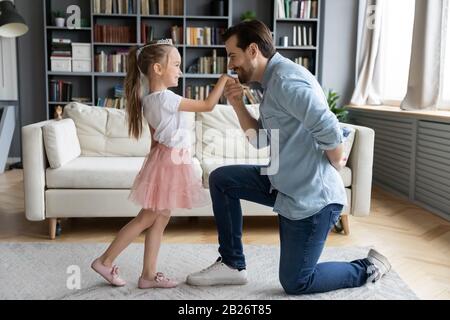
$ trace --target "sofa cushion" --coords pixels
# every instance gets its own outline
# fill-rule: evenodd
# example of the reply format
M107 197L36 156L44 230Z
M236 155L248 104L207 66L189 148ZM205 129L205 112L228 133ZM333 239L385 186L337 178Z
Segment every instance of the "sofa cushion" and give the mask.
M128 132L127 116L125 110L120 110L111 108L93 107L77 103L71 103L64 108L64 118L70 118L74 120L77 130L83 156L126 156L145 157L149 151L151 143L149 126L145 119L143 119L143 135L138 141L129 137ZM192 155L195 156L195 113L188 113L188 126L190 130L193 144L191 150Z
M145 157L149 151L151 143L149 126L144 122L144 129L142 137L138 140L133 139L128 136L128 126L125 111L111 108L95 107L85 105L78 103L70 103L64 109L64 118L69 118L74 121L77 129L77 133L80 143L82 156L101 156Z
M268 147L260 150L255 149L248 141L240 126L238 118L232 106L218 104L211 113L197 113L197 125L201 125L201 135L202 139L197 138L197 157L202 158L221 158L254 159L268 159L269 153ZM255 119L259 119L259 112L258 105L247 105L246 107Z
M239 164L248 165L267 165L269 160L263 159L234 159L212 158L203 158L201 164L203 171L203 184L206 189L209 185L209 177L211 173L215 170L220 167L232 165L241 165ZM349 167L345 167L339 172L342 178L345 187L350 187L352 183L352 172Z
M78 139L74 122L70 119L64 119L59 121L55 121L42 127L43 134L43 138L48 161L49 161L50 167L56 169L75 159L80 156L81 152L79 140Z
M80 157L57 169L47 169L46 173L47 183L47 187L51 189L63 188L68 189L130 189L136 176L141 168L145 157ZM193 157L193 165L196 176L202 178L202 169L198 160Z

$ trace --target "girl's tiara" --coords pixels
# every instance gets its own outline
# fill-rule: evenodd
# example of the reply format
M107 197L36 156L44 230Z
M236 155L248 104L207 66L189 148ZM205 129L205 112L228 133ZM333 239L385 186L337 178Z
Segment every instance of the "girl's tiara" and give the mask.
M157 42L147 44L142 46L139 48L138 49L136 53L137 57L138 58L142 51L144 49L151 46L162 45L172 45L173 47L173 43L172 39L163 39L159 40L155 41Z

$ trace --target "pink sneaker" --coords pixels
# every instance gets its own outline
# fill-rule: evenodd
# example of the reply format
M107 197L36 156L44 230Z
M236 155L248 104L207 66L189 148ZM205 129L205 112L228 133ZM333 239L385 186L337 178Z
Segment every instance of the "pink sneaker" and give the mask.
M107 281L114 286L120 287L126 285L126 282L122 279L120 278L119 274L119 270L118 266L115 265L111 267L104 266L100 261L101 260L97 259L92 263L91 268L98 273Z
M157 274L153 280L149 280L143 279L141 276L139 279L138 286L140 289L159 288L172 288L177 287L178 283L165 277L163 273L157 273Z

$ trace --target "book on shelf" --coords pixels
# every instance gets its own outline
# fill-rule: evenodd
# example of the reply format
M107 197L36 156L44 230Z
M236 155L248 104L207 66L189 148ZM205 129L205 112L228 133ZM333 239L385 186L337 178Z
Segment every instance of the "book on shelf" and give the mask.
M127 63L128 51L124 50L118 50L112 54L108 54L103 51L95 55L95 72L106 73L127 73Z
M141 42L144 43L148 43L154 40L155 40L154 34L154 30L153 26L148 23L142 22L141 23ZM175 26L171 26L169 30L170 36L174 44L182 44L183 42L183 27L181 26L173 25Z
M94 28L94 36L95 42L102 43L135 43L135 33L133 28L129 26L104 25L103 25L96 24Z
M71 101L84 104L88 104L91 103L91 98L83 97L72 97Z
M311 57L301 56L294 59L294 62L304 67L313 73L314 73L312 59Z
M124 98L124 86L119 84L114 87L114 97L117 98Z
M261 91L262 90L252 88L245 86L244 87L244 103L247 104L257 104L261 103L263 95Z
M49 101L52 102L67 102L72 100L72 83L70 82L65 81L61 80L52 80L50 81L49 90Z
M154 40L154 30L152 26L146 23L142 22L141 23L141 42L145 44L146 43L148 43Z
M186 86L185 96L187 99L204 100L209 96L214 87L213 83L212 85L208 85L200 86L190 85ZM222 96L219 101L220 104L227 104L227 99L223 96Z
M52 43L59 44L69 44L69 46L72 42L71 39L57 38L52 38Z
M135 7L135 0L94 0L94 14L133 14L136 12Z
M214 49L212 55L213 56L209 56L199 57L194 64L189 67L187 72L195 74L222 74L227 72L227 57L217 57L217 49Z
M302 25L296 25L298 26L293 26L293 46L314 46L315 42L313 36L313 28L312 26Z
M51 57L72 57L72 49L71 40L69 39L53 38L51 44Z
M277 19L287 19L291 18L304 19L318 18L318 0L276 0Z
M183 0L141 0L141 14L144 15L183 15Z
M126 104L125 98L98 98L96 105L99 107L109 108L120 109L124 110L126 106L125 102Z
M114 88L114 97L112 98L98 98L97 102L97 106L102 107L120 109L125 109L126 105L126 100L124 96L124 89L123 85L116 85Z
M186 44L194 46L201 45L223 45L222 35L226 30L226 28L214 27L187 27L186 33L187 35L186 40Z
M171 37L174 44L183 44L184 32L183 33L184 27L175 25L170 28Z

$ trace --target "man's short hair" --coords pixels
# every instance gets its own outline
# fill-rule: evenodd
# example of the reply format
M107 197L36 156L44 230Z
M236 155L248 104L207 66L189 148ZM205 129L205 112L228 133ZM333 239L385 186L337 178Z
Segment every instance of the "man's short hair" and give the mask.
M237 47L238 47L245 51L251 43L255 43L264 57L270 59L276 52L271 31L264 23L258 20L252 20L250 21L243 22L231 27L224 33L222 37L226 41L234 35L238 36L237 37Z

